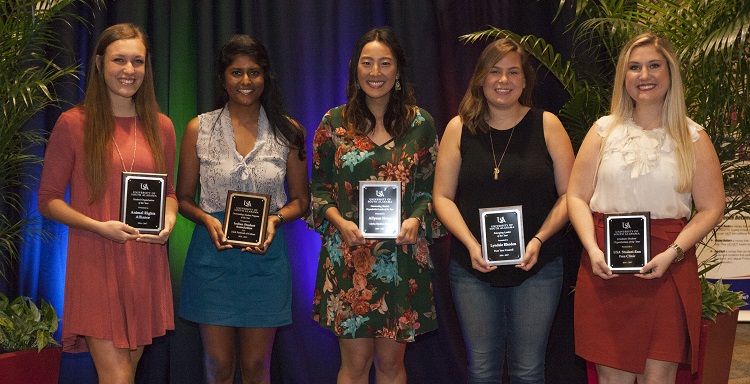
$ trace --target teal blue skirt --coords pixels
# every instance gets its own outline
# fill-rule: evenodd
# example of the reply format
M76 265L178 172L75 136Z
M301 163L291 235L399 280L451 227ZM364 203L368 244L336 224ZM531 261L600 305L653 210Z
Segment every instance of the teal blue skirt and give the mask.
M206 226L196 224L187 254L182 277L180 292L179 315L186 320L204 324L238 327L267 328L287 325L292 322L291 307L292 297L291 274L283 226L277 228L273 241L266 254L261 255L234 249L218 251L211 241ZM223 222L223 211L210 214Z

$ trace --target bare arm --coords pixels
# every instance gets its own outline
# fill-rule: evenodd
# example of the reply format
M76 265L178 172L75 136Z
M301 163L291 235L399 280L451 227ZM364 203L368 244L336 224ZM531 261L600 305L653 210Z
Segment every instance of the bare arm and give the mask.
M589 205L593 195L596 172L599 161L599 155L602 139L594 125L588 132L579 150L572 169L567 192L567 203L570 220L590 258L594 274L605 279L616 277L607 266L603 253L596 240L594 224Z
M463 124L459 116L455 116L448 124L445 130L439 147L433 191L433 202L436 215L450 233L465 245L469 251L473 268L482 272L489 272L498 268L489 264L482 258L481 245L469 230L454 201L456 194L459 172L462 162L460 150L460 143Z
M720 164L711 140L704 131L699 131L700 138L693 143L697 167L696 167L692 183L692 194L696 212L677 237L674 242L685 250L690 249L720 223L724 216L726 200ZM655 256L642 268L642 272L651 271L647 273L640 273L635 276L649 279L661 277L671 264L676 255L676 251L670 247Z
M559 197L540 228L536 235L541 241L533 238L527 241L526 253L518 267L524 270L528 271L536 264L542 243L559 231L568 221L568 213L566 197L570 175L574 160L574 156L571 142L560 120L553 113L545 112L543 117L544 135L548 150L553 161L554 172L556 189Z
M199 183L200 173L200 161L197 154L196 149L199 127L199 119L196 117L189 122L183 136L180 148L179 170L178 174L176 191L179 207L179 211L183 216L197 224L206 226L210 237L217 250L229 249L233 246L226 244L221 244L226 240L223 231L221 222L201 209L195 201L196 190Z
M289 202L278 211L284 218L284 222L289 222L300 218L308 213L310 205L310 192L308 178L307 164L305 160L299 160L299 149L291 149L288 155L287 162L286 179L289 196ZM269 216L266 237L264 244L260 247L250 247L243 249L245 250L261 254L266 252L270 246L275 235L276 228L282 224L281 219L275 215Z

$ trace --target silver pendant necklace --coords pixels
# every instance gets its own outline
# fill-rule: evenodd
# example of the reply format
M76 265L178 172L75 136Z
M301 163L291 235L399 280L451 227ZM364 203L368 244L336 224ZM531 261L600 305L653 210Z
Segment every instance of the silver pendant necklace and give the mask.
M134 166L134 162L136 154L137 146L137 128L136 126L137 114L134 118L133 122L134 144L133 157L131 163L130 170L127 169L125 165L124 160L121 153L118 145L114 138L113 134L112 139L116 147L117 152L120 158L123 168L125 172L132 172Z

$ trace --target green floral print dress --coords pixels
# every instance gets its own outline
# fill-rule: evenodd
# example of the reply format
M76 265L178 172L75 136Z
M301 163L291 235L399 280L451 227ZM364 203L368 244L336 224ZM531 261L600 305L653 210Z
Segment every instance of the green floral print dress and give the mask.
M327 112L315 133L313 148L313 166L311 186L314 227L323 236L313 306L313 318L341 338L389 338L401 342L413 342L416 335L437 329L431 278L428 244L435 238L444 234L445 230L433 214L431 205L434 174L438 142L433 120L426 111L419 109L407 132L390 143L377 147L367 136L349 134L341 123L342 105ZM402 182L402 219L417 218L421 221L416 245L397 246L394 239L368 239L364 245L347 248L338 230L325 219L326 209L336 206L345 219L358 223L358 185L363 180Z

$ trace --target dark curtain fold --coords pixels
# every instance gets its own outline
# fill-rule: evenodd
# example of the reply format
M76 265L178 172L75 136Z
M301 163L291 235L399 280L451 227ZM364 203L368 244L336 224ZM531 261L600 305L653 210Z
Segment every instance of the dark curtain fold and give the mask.
M408 56L408 73L415 88L418 104L432 114L440 132L457 111L478 56L486 44L463 45L457 37L491 25L511 29L520 34L535 34L554 44L563 55L570 55L572 38L564 32L565 21L551 22L557 10L557 0L498 0L429 0L307 1L281 0L173 0L110 0L104 8L86 16L93 26L88 30L79 25L59 29L65 41L74 48L78 62L85 67L100 31L117 22L132 22L143 27L150 36L157 94L163 112L174 121L179 145L186 123L196 115L219 107L222 92L214 71L216 50L234 33L247 33L260 39L267 46L290 114L307 128L309 154L313 133L324 113L330 108L344 103L349 59L356 40L371 27L389 25L396 32ZM334 383L340 359L336 337L313 322L310 316L320 238L301 221L289 224L287 237L293 276L293 324L279 329L273 353L272 368L274 383ZM458 383L466 381L466 357L453 306L447 276L448 240L443 238L431 247L436 265L433 282L440 328L407 346L406 364L410 383ZM148 347L138 371L138 383L201 383L203 374L201 345L196 325L175 317L177 329ZM44 226L52 232L52 241L29 239L23 250L19 291L23 294L51 300L61 315L67 228L45 219ZM176 311L178 302L182 270L193 224L180 217L168 244ZM558 82L540 70L535 99L536 105L556 113L567 97ZM61 382L86 383L95 378L90 362L78 354L65 357ZM64 109L81 100L84 85L83 80L60 87L62 97L69 102ZM33 125L49 131L60 111L51 111L46 117L34 119ZM570 337L572 313L563 313L560 318L562 330ZM29 211L36 211L36 184L26 198ZM565 366L569 381L548 379L548 382L577 382L575 370ZM558 348L574 361L569 337ZM86 7L80 7L80 14L87 15Z

